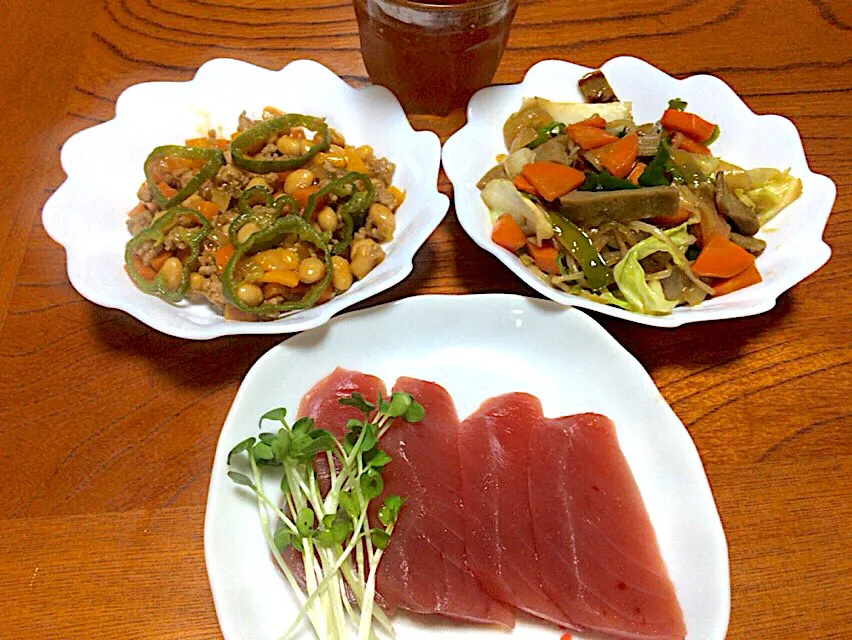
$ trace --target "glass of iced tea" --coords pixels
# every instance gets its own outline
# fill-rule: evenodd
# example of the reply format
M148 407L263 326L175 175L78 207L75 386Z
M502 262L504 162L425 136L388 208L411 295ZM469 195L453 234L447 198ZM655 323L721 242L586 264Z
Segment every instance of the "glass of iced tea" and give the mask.
M510 24L517 8L517 0L430 0L426 2L411 2L407 0L353 0L359 27L362 55L371 81L393 90L408 113L444 115L467 102L474 92L490 83L501 59L508 37Z

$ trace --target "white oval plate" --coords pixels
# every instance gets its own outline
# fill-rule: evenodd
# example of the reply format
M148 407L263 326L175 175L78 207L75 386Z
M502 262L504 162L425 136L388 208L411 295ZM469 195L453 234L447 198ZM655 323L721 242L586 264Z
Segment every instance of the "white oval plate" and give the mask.
M461 225L479 246L491 253L534 290L560 304L586 308L641 324L670 328L693 322L741 317L762 313L774 307L777 297L826 263L832 251L821 238L837 192L834 184L828 177L810 172L797 129L788 119L775 115L755 115L728 85L714 76L697 75L679 81L640 59L618 56L601 67L620 99L632 102L635 122L657 121L671 98L679 97L689 102L689 109L720 125L722 135L713 146L714 153L739 166L787 168L803 181L803 195L757 234L768 243L757 263L764 282L693 307L677 307L671 315L653 316L627 311L559 291L538 280L514 255L491 242L489 213L475 184L495 163L495 156L505 152L501 127L509 115L518 110L524 97L540 96L556 101L583 102L576 81L591 69L563 61L545 60L531 67L520 84L488 87L475 94L468 105L468 123L445 143L442 156L445 172L453 184L456 212Z
M115 119L74 134L62 147L61 164L68 178L46 203L42 218L46 232L66 249L69 281L82 296L102 306L120 309L159 331L182 338L207 339L229 334L270 334L296 332L321 325L343 309L396 285L412 271L414 254L445 216L450 200L436 188L441 146L435 133L413 130L393 93L382 87L352 88L327 68L311 60L298 60L276 72L232 59L216 59L203 64L190 82L149 82L129 87L118 97ZM155 146L172 143L219 128L226 135L236 129L238 115L244 110L257 117L267 104L291 112L323 116L353 144L368 144L397 165L393 183L406 192L406 199L398 212L396 238L387 247L387 259L362 281L328 303L269 322L227 322L210 305L185 302L173 305L137 290L123 270L124 247L130 236L125 226L126 212L138 202L135 195L143 179L143 161Z
M204 537L206 566L219 620L225 640L272 640L278 638L298 610L295 598L265 547L255 502L226 477L226 456L233 445L257 432L257 418L270 408L285 406L294 412L302 395L337 366L375 374L391 385L400 375L437 381L450 392L463 419L487 398L504 392L527 391L539 397L549 417L593 410L608 416L616 423L619 442L643 497L685 616L689 639L720 640L725 636L731 606L726 540L702 464L690 436L639 363L591 318L579 311L552 303L509 295L420 296L353 313L283 342L266 353L247 373L224 424L217 447L208 496ZM407 640L463 637L484 640L506 636L492 630L398 615L395 622L398 637ZM520 618L511 638L534 640L547 630L557 637L555 629Z

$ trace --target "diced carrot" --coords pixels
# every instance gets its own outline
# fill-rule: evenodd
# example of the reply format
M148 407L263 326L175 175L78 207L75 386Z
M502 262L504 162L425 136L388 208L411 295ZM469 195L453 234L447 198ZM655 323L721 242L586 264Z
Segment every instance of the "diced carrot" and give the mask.
M208 147L211 139L207 137L199 137L195 138L185 139L185 146L192 147Z
M144 205L140 202L127 213L128 217L134 217L143 213L146 209Z
M538 196L539 195L535 188L522 174L518 174L513 180L513 184L518 190L523 191L532 195Z
M598 151L597 158L601 165L614 176L620 178L626 178L631 171L636 161L638 154L638 134L633 132L603 147Z
M695 141L688 137L684 136L679 145L679 148L690 153L693 153L707 156L712 155L711 149Z
M224 316L226 320L242 321L246 321L250 322L259 320L259 317L255 314L243 311L227 303L226 302L224 310Z
M149 266L144 265L140 256L134 255L131 259L133 265L137 273L143 278L148 281L152 280L157 276L157 272Z
M153 270L159 272L160 268L162 267L166 260L167 260L174 255L168 251L164 251L159 254L151 260L150 265Z
M580 123L571 125L566 128L567 135L579 146L584 150L589 150L599 148L617 141L618 137L600 128L595 126Z
M298 286L299 282L298 272L284 269L276 269L274 270L265 271L259 282L280 284L291 288Z
M754 262L752 264L735 276L716 282L713 286L715 296L721 296L758 283L763 280Z
M293 171L284 171L280 172L276 172L277 180L282 186L287 177Z
M306 187L296 189L292 195L301 211L305 208L308 198L319 190L319 186L311 185ZM318 205L313 209L317 212L321 209Z
M513 218L508 214L503 214L498 218L493 227L491 237L493 242L506 249L513 252L523 247L526 242L526 236L521 228Z
M582 121L575 123L577 125L584 125L596 127L601 129L606 127L606 120L598 114L596 114Z
M214 258L218 269L221 272L225 267L235 251L234 245L230 242L228 242L217 249L214 254Z
M674 109L666 109L661 119L661 125L666 129L670 131L677 131L697 142L705 142L713 136L715 129L715 125L694 114Z
M754 263L754 256L738 245L720 235L713 235L707 242L692 265L693 272L700 277L708 277L731 278L742 272Z
M156 185L161 194L166 198L170 198L174 196L178 191L172 187L168 184L164 182L160 182Z
M326 302L332 298L334 294L334 286L330 283L323 291L317 300L317 304L321 304Z
M189 207L197 211L209 221L212 221L215 216L219 214L220 211L219 206L212 202L201 199L191 202Z
M572 638L571 634L566 633L561 636L560 640L572 640Z
M647 166L646 164L641 162L637 162L633 169L627 177L630 182L637 185L639 184L638 180L641 175L644 171Z
M545 242L539 247L529 240L526 244L527 250L534 261L537 267L546 273L556 275L560 273L557 262L558 256L558 251L551 243Z
M648 223L656 225L666 227L676 226L685 222L689 219L692 214L690 211L684 208L679 208L675 215L671 216L656 216L646 220Z
M289 137L296 139L303 139L306 137L303 129L299 128L295 128L290 130Z
M554 162L546 161L527 164L523 168L521 174L545 200L553 200L579 187L585 180L585 174L569 166Z

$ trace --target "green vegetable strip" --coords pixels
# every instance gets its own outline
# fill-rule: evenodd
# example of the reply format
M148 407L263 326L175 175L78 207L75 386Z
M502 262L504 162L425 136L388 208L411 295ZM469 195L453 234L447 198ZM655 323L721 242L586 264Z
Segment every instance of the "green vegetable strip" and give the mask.
M600 174L592 172L586 172L586 178L583 184L579 188L580 191L610 191L640 188L639 186L629 181L613 176L604 169Z
M565 124L558 122L551 122L551 123L537 129L536 136L533 140L526 145L527 148L534 149L556 136L564 134L566 128Z
M239 244L237 240L237 233L242 226L249 222L254 222L261 230L266 228L283 215L286 208L288 214L298 214L298 206L294 199L287 194L283 194L273 201L271 192L268 188L261 185L257 185L248 189L241 194L237 206L239 213L230 224L229 233L232 242L235 246Z
M371 178L365 174L354 172L349 172L340 178L329 183L309 197L302 215L310 223L318 202L329 195L334 195L347 200L337 208L337 212L341 217L343 224L340 233L340 238L336 241L332 251L336 256L348 250L355 228L362 227L366 220L367 211L374 200L375 191Z
M251 235L245 242L237 246L234 253L226 265L221 276L224 296L229 303L243 311L256 314L273 314L308 308L314 305L328 285L332 274L331 253L328 249L328 235L318 233L305 219L294 215L288 215L278 219L268 227ZM243 304L236 292L241 283L234 280L234 273L239 261L245 257L267 249L277 247L285 236L296 233L301 240L312 243L325 254L325 277L311 287L303 297L296 301L279 304L264 304L254 307Z
M189 286L189 276L199 254L201 242L210 230L210 224L201 214L194 210L178 207L169 210L149 227L141 231L127 243L125 251L125 262L126 270L137 287L144 292L171 302L178 302L183 298ZM154 247L163 245L167 233L176 226L187 227L192 224L192 228L186 230L181 239L190 249L190 254L183 262L182 276L179 287L173 291L167 288L163 277L159 273L154 279L149 281L138 272L133 260L136 249L146 242L150 242Z
M189 147L174 145L166 145L154 148L145 161L144 168L147 184L152 193L154 201L164 210L178 205L195 192L208 180L214 177L218 171L225 163L224 154L218 149L213 149L198 147ZM189 182L170 198L163 195L150 171L151 162L170 157L188 159L204 159L206 162Z
M231 154L234 165L246 170L257 173L265 173L291 170L306 165L318 152L326 151L329 147L329 133L327 124L321 119L313 116L294 114L287 114L274 118L264 120L243 132L231 142ZM303 127L319 134L322 138L310 147L306 153L291 159L258 160L247 157L246 153L250 153L253 148L262 147L268 140L294 127Z
M551 212L550 219L560 244L570 253L579 264L584 274L587 286L594 290L603 289L613 280L611 271L585 232L576 225L555 212Z
M639 184L646 187L657 186L663 186L671 184L671 180L666 175L666 170L670 162L670 154L668 148L662 140L659 145L657 154L644 170L638 179Z

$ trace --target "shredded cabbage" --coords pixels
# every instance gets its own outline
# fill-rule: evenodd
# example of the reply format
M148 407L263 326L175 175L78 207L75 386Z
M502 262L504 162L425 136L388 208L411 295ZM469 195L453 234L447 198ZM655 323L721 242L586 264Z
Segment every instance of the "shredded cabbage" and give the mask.
M746 171L751 183L749 189L744 191L737 190L736 194L744 202L753 207L762 226L799 197L802 192L802 184L801 180L790 175L789 169L783 172L773 169L759 168Z
M618 262L614 268L615 281L629 306L630 310L646 314L661 315L670 314L678 303L665 298L660 280L648 280L640 261L651 254L662 251L670 254L677 264L680 258L671 251L667 243L656 237L650 236L630 248L622 260ZM677 227L662 231L682 253L696 238L687 232L687 222Z
M492 218L496 214L509 214L528 236L535 235L537 244L541 245L542 241L554 237L554 231L550 221L544 211L535 203L524 197L520 193L509 180L501 179L496 179L489 182L481 192L481 197L492 213Z
M597 114L604 118L608 122L619 120L632 120L632 102L618 102L591 104L587 103L554 102L541 98L524 98L522 109L533 107L539 107L548 112L555 122L560 122L567 125L576 123L587 119Z
M503 162L504 169L509 177L513 178L520 174L524 166L533 162L535 156L534 151L526 147L522 147L509 155Z

